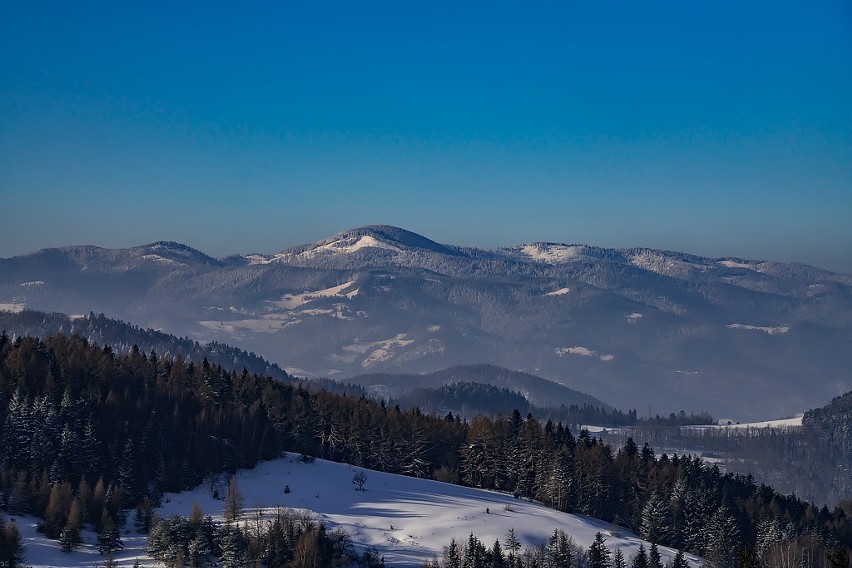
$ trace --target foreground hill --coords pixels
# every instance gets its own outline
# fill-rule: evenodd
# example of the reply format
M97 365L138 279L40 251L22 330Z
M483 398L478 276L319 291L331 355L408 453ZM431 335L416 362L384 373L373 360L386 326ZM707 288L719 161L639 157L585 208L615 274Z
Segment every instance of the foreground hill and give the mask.
M707 258L683 253L642 249L605 249L581 245L534 243L490 250L444 245L396 227L372 226L346 231L319 242L268 255L252 254L216 260L181 244L160 243L118 251L83 246L52 249L0 261L0 304L9 309L31 308L70 313L101 313L195 339L234 343L304 375L346 377L367 373L422 373L454 365L486 362L550 378L623 409L708 411L742 420L775 417L817 405L852 388L848 369L852 367L852 277L803 265L731 258Z
M538 546L546 542L556 529L564 530L584 550L591 546L597 531L604 532L611 551L620 548L626 557L636 554L639 544L650 545L629 531L593 518L562 513L533 502L515 499L511 495L374 471L321 460L306 463L291 454L262 464L251 470L240 470L235 477L246 505L242 518L255 525L259 514L264 524L275 517L280 507L291 509L302 518L307 513L324 523L328 532L341 528L348 533L357 552L361 553L372 548L384 559L386 567L415 568L433 558L440 558L444 547L453 539L464 542L472 532L489 545L496 540L503 541L512 528L523 546ZM55 541L49 541L34 531L35 518L19 517L17 521L22 530L27 551L24 559L27 566L72 566L89 567L104 560L97 554L94 533L85 534L87 543L77 551L64 555ZM225 505L222 499L213 497L210 484L204 483L189 491L164 495L164 505L156 511L161 520L174 515L189 516L195 505L220 522ZM125 548L115 556L119 564L128 566L137 560L148 566L156 564L145 552L147 544L146 537L129 528L124 535ZM351 481L355 473L361 471L368 475L364 491L356 491ZM660 551L665 561L671 560L675 552L661 546ZM690 556L691 563L697 566L699 558ZM283 493L286 485L291 492Z

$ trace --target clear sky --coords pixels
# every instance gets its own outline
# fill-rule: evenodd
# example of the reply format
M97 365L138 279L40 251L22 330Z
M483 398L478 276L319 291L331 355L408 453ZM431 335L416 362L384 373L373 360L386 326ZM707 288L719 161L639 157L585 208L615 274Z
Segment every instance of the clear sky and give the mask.
M402 2L24 2L0 1L0 258L70 243L126 247L158 240L179 240L213 255L274 251L323 238L345 228L374 223L396 224L445 243L491 247L541 240L609 246L648 246L711 255L800 261L852 273L852 4L848 0L762 1Z

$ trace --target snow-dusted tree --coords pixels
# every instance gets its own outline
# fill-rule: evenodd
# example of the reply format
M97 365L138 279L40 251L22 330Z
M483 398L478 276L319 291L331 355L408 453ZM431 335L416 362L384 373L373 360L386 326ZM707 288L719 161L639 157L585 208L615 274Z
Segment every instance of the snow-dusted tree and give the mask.
M601 532L597 532L594 541L588 550L588 568L611 568L611 555L609 550L605 543L606 540L603 536Z
M613 557L612 568L627 568L626 560L622 552L620 547L614 552Z
M112 517L105 508L102 514L101 525L101 529L98 535L98 547L99 553L103 556L111 555L114 551L122 549L124 546L118 529Z
M728 509L724 505L716 511L706 529L705 555L716 568L734 568L736 564L736 552L741 543L739 530L736 521Z
M660 493L655 490L651 494L642 511L641 517L640 534L646 540L653 543L662 542L667 542L670 531L671 515L668 502Z
M238 527L229 525L224 527L220 538L221 556L221 565L225 568L236 568L242 565L245 559L247 546L247 542L244 534ZM297 560L305 560L312 557L313 550L309 548L309 544L307 541L311 532L307 531L302 533L301 537L297 543L296 550L297 556L294 560L295 567ZM309 564L298 564L300 566L311 566ZM302 544L301 549L298 543ZM302 542L304 537L305 542Z
M755 550L759 558L765 559L771 547L783 539L783 533L779 523L774 517L760 520L757 524L756 530L757 534L756 537Z
M569 568L573 566L579 566L580 551L572 538L563 531L556 529L549 539L546 551L549 565L560 568L564 567Z
M510 528L507 533L505 543L505 547L507 551L507 556L510 560L514 560L518 555L521 548L521 544L514 530L514 528Z
M462 568L461 561L461 556L457 542L453 538L448 546L444 551L444 568Z
M478 538L471 532L462 554L462 568L486 568L485 564L486 558L486 548Z

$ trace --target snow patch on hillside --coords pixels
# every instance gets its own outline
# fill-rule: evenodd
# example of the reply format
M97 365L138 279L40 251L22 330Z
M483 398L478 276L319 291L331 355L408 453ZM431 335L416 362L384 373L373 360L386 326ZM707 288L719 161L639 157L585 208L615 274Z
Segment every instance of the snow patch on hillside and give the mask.
M180 262L173 259L168 258L155 254L146 254L141 257L142 259L163 264L175 266L186 266L185 263Z
M789 330L791 326L776 326L772 327L768 326L760 326L745 324L733 323L735 324L729 324L725 327L732 329L745 330L760 331L772 335L781 335L786 334Z
M286 294L279 300L268 302L276 307L288 310L297 308L307 303L321 298L338 297L344 297L348 299L352 299L359 294L359 288L349 289L354 285L354 281L347 282L330 288L314 291L306 291L294 294Z
M351 353L366 355L360 365L365 369L389 360L395 356L394 351L413 344L415 340L408 338L407 333L399 333L395 337L383 340L367 343L358 343L345 346L342 349Z
M15 313L19 313L26 309L26 303L19 303L13 302L11 303L0 303L0 311Z
M611 354L600 354L593 350L582 346L574 346L570 347L558 348L553 351L560 357L567 355L573 355L585 357L593 357L605 362L612 361L615 356Z
M37 281L24 282L19 284L19 286L24 287L38 287L42 286L46 283L45 282L40 280L35 280Z
M717 262L721 265L728 268L736 268L753 270L754 268L752 264L748 263L740 262L733 260L724 260Z
M696 272L704 272L708 270L708 266L674 258L658 251L645 250L630 257L629 262L635 266L659 274L679 278L684 278Z
M57 541L49 539L37 531L37 526L41 519L27 516L11 515L4 515L7 521L14 520L20 532L25 549L24 556L24 565L33 568L64 567L75 568L90 568L103 565L105 558L99 555L98 550L96 533L88 528L81 531L82 544L78 550L67 553L62 552ZM156 566L155 562L145 552L147 541L146 536L138 534L134 531L124 530L122 536L125 549L117 551L114 556L117 566L131 567L137 559L144 566Z
M581 255L584 248L583 246L556 244L540 243L521 245L520 252L534 261L551 264L565 262Z
M569 294L571 292L571 288L565 287L545 294L543 295L548 296L560 296Z
M736 429L759 428L797 428L802 426L803 414L797 414L795 417L748 423L727 423L732 421L725 419L720 419L718 425L703 425L691 426L688 428L697 429Z
M634 324L638 322L643 316L644 315L638 312L633 312L625 317L628 323Z

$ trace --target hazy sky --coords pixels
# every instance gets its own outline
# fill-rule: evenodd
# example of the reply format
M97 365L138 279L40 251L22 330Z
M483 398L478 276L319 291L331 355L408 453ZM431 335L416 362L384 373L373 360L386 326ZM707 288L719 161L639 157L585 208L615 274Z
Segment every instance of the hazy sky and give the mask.
M808 2L711 1L403 2L163 3L159 2L0 2L0 258L65 244L130 246L158 240L179 240L213 255L274 251L325 237L345 228L373 223L397 224L442 242L489 247L540 240L613 246L647 246L720 256L797 260L852 273L852 4L847 0Z

